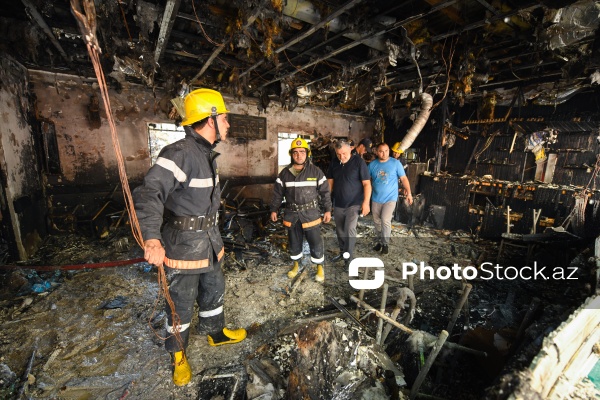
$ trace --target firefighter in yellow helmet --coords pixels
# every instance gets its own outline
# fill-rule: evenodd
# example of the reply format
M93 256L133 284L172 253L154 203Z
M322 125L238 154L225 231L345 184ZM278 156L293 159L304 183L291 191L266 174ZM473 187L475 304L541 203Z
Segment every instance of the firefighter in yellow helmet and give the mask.
M188 94L184 100L185 114L182 124L186 134L185 138L164 147L145 177L143 184L134 190L134 202L144 241L144 257L150 263L165 268L170 294L178 319L173 315L170 306L166 306L167 319L165 348L171 355L174 366L173 382L180 387L191 381L192 373L185 352L188 343L194 303L198 304L199 310L197 332L206 335L211 346L236 343L246 339L245 329L226 329L223 310L225 282L221 268L224 246L218 227L218 212L220 204L220 188L216 158L218 154L212 150L219 141L226 139L229 126L227 118L228 111L220 92L208 89L197 89ZM166 220L163 225L163 214Z
M300 137L292 141L289 152L292 163L280 172L274 186L274 193L270 206L272 222L276 222L279 209L285 197L286 201L282 224L288 228L289 248L290 257L293 263L292 269L287 274L290 279L294 278L299 272L299 263L303 255L303 240L305 236L310 248L311 262L317 266L314 279L318 282L324 282L324 244L321 232L321 222L328 223L331 219L332 202L331 202L329 184L323 172L316 166L310 162L311 151L307 142ZM321 219L321 207L325 213Z
M401 144L400 142L396 142L392 147L391 149L392 153L392 157L398 160L403 152L403 151L401 148Z

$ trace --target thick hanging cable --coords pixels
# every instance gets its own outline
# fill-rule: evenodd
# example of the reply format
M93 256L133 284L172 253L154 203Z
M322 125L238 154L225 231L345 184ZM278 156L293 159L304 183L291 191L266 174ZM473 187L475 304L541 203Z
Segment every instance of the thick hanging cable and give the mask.
M117 160L118 169L126 207L128 213L133 236L140 247L144 248L144 243L139 222L137 218L125 168L124 160L121 152L116 128L111 107L107 84L101 66L99 55L101 51L96 34L96 16L94 3L90 0L82 0L83 13L78 0L71 0L71 10L77 21L80 30L84 38L94 69L97 78L110 128L111 136ZM155 304L155 308L163 295L171 310L174 335L182 350L184 345L180 334L181 322L169 293L167 280L163 265L157 265L158 273L159 292ZM160 337L153 329L149 321L149 325L156 335Z

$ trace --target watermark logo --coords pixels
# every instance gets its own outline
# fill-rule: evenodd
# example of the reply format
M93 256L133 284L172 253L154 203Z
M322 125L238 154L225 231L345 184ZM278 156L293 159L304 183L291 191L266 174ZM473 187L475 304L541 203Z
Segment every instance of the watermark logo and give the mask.
M449 279L462 280L472 280L476 279L489 280L493 279L500 280L513 280L517 279L526 280L578 280L577 271L579 267L558 267L551 269L544 266L539 266L535 260L531 266L526 265L521 267L505 266L484 261L478 268L474 266L466 266L462 267L456 263L451 266L443 266L432 267L423 262L403 262L401 269L401 279L406 280L410 276L418 276L420 280L435 279L445 280ZM359 267L370 268L375 268L373 279L349 279L350 285L355 289L361 290L366 289L378 289L384 284L385 276L383 261L378 258L357 258L350 261L348 273L350 278L359 278Z
M352 287L359 290L366 289L376 289L380 287L384 284L384 276L385 274L383 269L376 269L374 272L374 279L362 279L356 280L350 279L349 282ZM383 261L377 258L354 258L349 264L349 277L359 277L359 267L374 268L384 268L384 264Z

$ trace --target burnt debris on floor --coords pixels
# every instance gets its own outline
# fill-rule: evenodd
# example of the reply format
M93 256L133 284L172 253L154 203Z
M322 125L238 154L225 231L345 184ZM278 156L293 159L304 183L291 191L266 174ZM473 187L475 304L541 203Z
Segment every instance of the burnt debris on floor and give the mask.
M394 222L389 255L380 255L372 250L373 225L370 216L359 220L357 257L379 257L385 265L385 289L358 291L350 287L348 271L340 264L325 262L325 284L313 282L314 271L305 253L302 278L290 282L286 275L290 266L285 228L267 221L264 203L241 197L223 204L222 233L227 249L224 267L227 279L225 307L228 323L248 327L248 340L222 349L208 346L204 337L192 336L188 355L195 375L190 386L174 389L170 379L169 359L162 346L165 315L157 301L156 269L140 260L141 252L124 226L103 237L85 229L86 236L75 233L49 236L33 258L16 269L3 269L0 332L2 394L7 398L21 394L34 398L162 398L239 399L420 398L460 399L505 398L511 391L506 385L525 372L542 347L544 338L556 329L596 288L594 250L576 240L568 245L569 255L551 264L552 272L562 271L566 276L575 270L574 280L473 279L467 280L403 277L403 261L439 269L456 264L462 269L487 262L522 267L526 257L543 262L546 247L536 241L533 250L509 247L474 234ZM328 259L336 253L334 222L323 227ZM66 266L70 269L36 270L36 265ZM595 393L589 386L578 393ZM109 265L119 259L124 265Z

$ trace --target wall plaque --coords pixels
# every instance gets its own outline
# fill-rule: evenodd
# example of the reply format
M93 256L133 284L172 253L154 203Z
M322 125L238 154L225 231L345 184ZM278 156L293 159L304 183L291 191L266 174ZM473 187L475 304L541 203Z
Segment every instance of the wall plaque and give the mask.
M249 140L267 140L266 121L266 117L259 117L243 115L239 114L229 113L228 118L230 126L228 136L235 138L241 138Z

